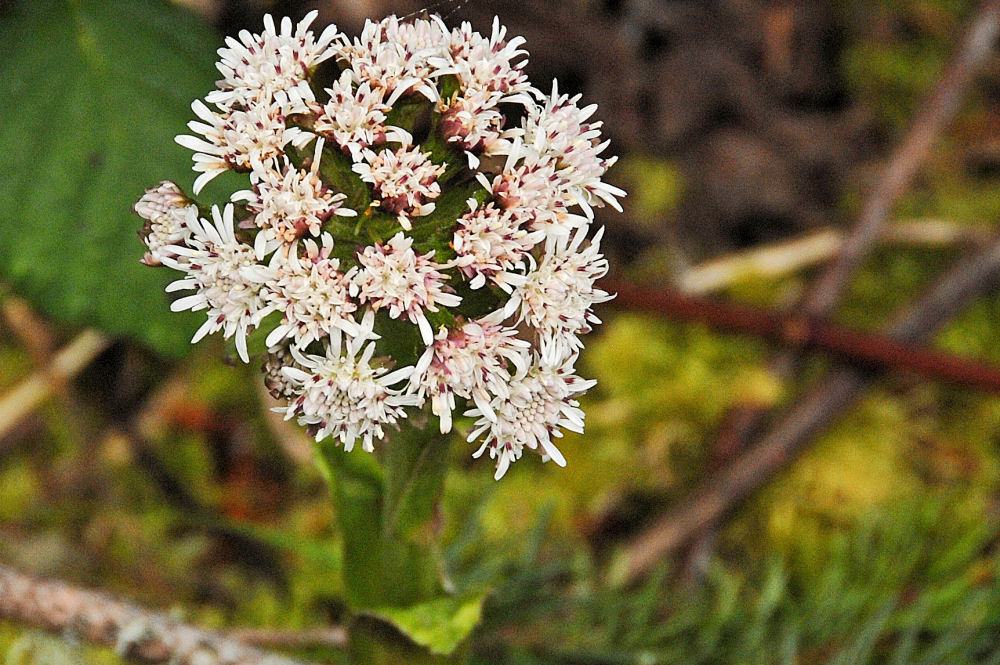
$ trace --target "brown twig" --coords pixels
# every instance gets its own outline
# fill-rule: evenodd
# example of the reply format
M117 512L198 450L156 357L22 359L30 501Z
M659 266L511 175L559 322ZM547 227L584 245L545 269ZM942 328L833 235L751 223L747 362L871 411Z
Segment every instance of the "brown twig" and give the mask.
M168 663L176 665L305 665L304 662L260 650L228 637L175 620L162 613L151 611L97 592L79 588L62 582L41 580L0 564L0 617L55 631L72 631L85 640L114 647L124 657L147 664Z
M899 341L884 334L863 332L840 326L821 319L812 319L800 315L780 313L743 305L723 303L666 290L656 290L624 282L606 280L601 286L618 294L615 303L630 310L643 310L663 314L671 318L704 323L726 332L753 334L799 350L821 350L851 364L891 371L906 370L941 381L1000 393L1000 367L959 357L914 344Z
M733 463L713 476L680 505L659 519L629 545L626 557L626 576L631 581L635 581L704 528L712 524L750 493L764 484L783 467L816 435L852 404L872 381L873 375L870 371L848 367L839 367L790 407L756 446L746 451ZM925 340L943 324L989 288L1000 269L1000 241L983 251L964 260L948 271L938 284L896 319L886 331L891 338L901 343L910 344Z
M16 336L30 355L35 365L41 365L47 362L56 346L56 340L55 336L46 324L22 298L4 292L2 296L2 312L5 323Z
M856 223L844 241L836 258L827 268L807 294L800 309L804 315L812 317L827 317L841 298L850 276L868 254L885 227L894 206L911 185L920 168L929 156L938 137L955 116L975 74L991 55L1000 30L1000 0L985 0L979 7L955 55L940 76L933 90L921 105L907 133L892 154L878 184L866 199ZM745 448L747 443L762 426L766 410L753 406L743 408L726 420L728 426L719 433L719 439L729 447ZM778 354L770 364L771 372L781 380L790 377L798 364L799 356L794 350Z
M843 293L850 276L868 254L885 226L894 206L909 188L922 165L929 156L940 134L955 116L976 73L991 55L1000 30L1000 0L986 0L981 6L970 26L958 51L942 74L931 94L921 105L904 138L895 150L874 191L867 197L858 220L845 240L836 258L822 274L805 299L804 312L811 316L826 316L833 310Z

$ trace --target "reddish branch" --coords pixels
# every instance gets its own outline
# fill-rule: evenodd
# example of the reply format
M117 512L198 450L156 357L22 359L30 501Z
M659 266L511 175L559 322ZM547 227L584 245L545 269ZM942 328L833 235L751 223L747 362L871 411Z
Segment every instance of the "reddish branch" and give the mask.
M659 519L630 545L627 554L627 575L630 580L637 580L691 538L713 523L749 494L763 485L792 459L817 434L828 426L862 394L874 377L869 370L840 366L788 409L752 449L746 451L734 462L711 477L685 501ZM992 246L955 266L925 295L899 316L887 331L890 338L904 345L924 341L942 325L989 288L1000 269L1000 240Z
M104 594L75 587L61 582L41 580L0 565L0 619L6 619L55 631L73 631L84 640L113 647L122 655L134 661L150 664L169 663L173 665L307 665L303 662L260 650L210 631L179 622L165 615L114 599Z
M694 296L686 296L671 290L657 290L624 282L606 280L601 287L618 294L615 303L630 310L643 310L663 314L671 318L704 323L722 331L755 335L802 350L816 349L831 353L850 364L887 370L908 370L932 379L991 391L1000 392L1000 367L962 358L914 344L899 341L883 334L862 332L836 325L824 320L796 314L785 314L742 305L722 303Z

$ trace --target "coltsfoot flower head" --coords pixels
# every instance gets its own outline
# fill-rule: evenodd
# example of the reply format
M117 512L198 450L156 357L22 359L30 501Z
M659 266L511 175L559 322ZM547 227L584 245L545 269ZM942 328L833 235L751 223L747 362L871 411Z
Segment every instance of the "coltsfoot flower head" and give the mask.
M275 253L271 266L265 267L259 266L243 272L251 279L261 284L263 300L274 310L282 314L281 322L268 335L264 343L271 348L278 347L284 339L291 337L298 348L305 348L315 341L321 341L339 331L352 337L360 337L360 330L353 316L358 306L349 293L350 281L340 270L340 260L330 256L334 243L329 234L324 234L321 247L311 239L304 242L301 257L298 251L290 251L287 255Z
M192 109L204 122L190 121L189 128L204 138L184 134L176 137L177 143L194 151L194 170L203 173L194 181L193 190L197 195L207 183L220 174L230 169L245 172L262 172L271 169L288 144L301 147L309 142L312 135L298 128L286 126L286 111L281 103L253 105L247 110L232 109L214 112L199 99L192 104Z
M317 441L333 434L349 452L357 439L361 438L364 450L372 452L374 438L383 439L385 425L393 425L406 415L404 408L418 403L416 396L402 393L389 387L406 379L414 368L408 367L391 372L384 366L372 363L375 342L365 344L364 337L355 337L342 346L340 334L334 334L324 356L302 354L291 346L291 353L301 368L287 367L281 370L297 389L298 395L284 410L286 419L298 417L298 423L313 428ZM364 327L370 332L372 316L368 315Z
M314 125L314 131L330 138L356 162L361 161L364 149L382 145L388 141L399 142L405 141L408 134L403 130L387 125L387 114L392 108L384 102L386 88L374 87L366 81L356 86L350 71L344 71L339 79L326 89L329 99L319 112Z
M597 110L596 103L581 109L576 105L581 96L559 95L557 85L554 81L552 92L544 107L536 107L528 116L525 123L525 143L540 154L554 158L558 183L568 205L580 205L588 216L592 218L592 206L607 203L621 212L617 199L625 194L622 190L601 180L605 172L618 159L599 157L610 142L600 142L600 132L601 122L586 122Z
M598 251L603 229L598 232L585 249L581 248L585 229L580 229L570 242L562 239L556 243L555 251L545 254L540 264L530 271L526 279L513 293L504 310L506 314L517 314L517 321L526 323L539 332L542 351L557 348L556 357L563 357L583 347L578 335L590 332L593 324L599 324L600 320L592 313L592 305L608 301L612 296L595 286L595 282L607 273L608 263Z
M252 248L236 239L233 223L233 206L228 204L222 212L216 205L212 210L212 223L193 214L188 217L191 235L183 246L169 246L176 259L163 258L164 264L184 272L186 276L173 282L167 287L167 291L194 290L194 294L175 300L170 307L174 311L207 311L207 320L195 334L192 343L208 334L222 330L225 338L234 337L239 355L244 362L249 362L247 347L247 335L272 308L264 300L261 293L262 286L247 278L247 270L256 265Z
M520 48L525 42L524 37L506 38L506 28L500 24L499 17L494 17L491 36L487 38L474 30L468 21L451 32L447 55L439 58L438 76L449 74L456 76L463 92L476 91L498 95L497 101L513 101L529 105L533 103L534 92L523 69L527 62L527 51Z
M369 21L358 37L312 28L315 12L298 23L266 17L260 34L243 31L219 50L219 88L191 105L196 118L176 141L194 152L194 194L226 170L241 174L245 182L217 205L198 204L170 181L148 190L134 207L144 220L145 262L182 273L166 290L191 292L171 303L174 310L205 311L206 319L192 340L217 332L234 340L238 356L248 363L252 349L267 348L264 381L287 419L295 419L319 440L330 436L349 450L360 440L362 449L373 451L402 420L425 408L443 432L467 428L469 441L480 441L474 456L490 453L499 479L527 448L563 466L566 462L554 442L565 430L582 432L584 415L576 399L594 384L574 370L584 334L599 322L592 307L612 297L596 285L609 269L599 247L602 231L592 229L596 207L615 206L624 192L603 180L612 163L594 106L579 107L579 96L538 92L524 73L527 55L522 37L510 37L497 19L486 36L464 23L452 31L440 18Z
M494 398L491 408L493 415L478 406L465 414L479 417L469 437L470 442L485 434L485 439L473 457L478 457L488 449L490 457L497 460L496 480L503 476L512 462L520 458L525 447L539 452L546 461L550 459L560 466L566 466L566 461L552 440L563 436L561 429L582 433L584 425L584 414L574 396L587 390L597 382L590 380L584 380L574 374L573 365L577 357L573 356L556 365L549 364L542 358L536 357L534 365L511 378L507 396Z
M395 16L391 16L379 22L367 21L361 35L352 42L348 37L344 36L339 40L338 59L351 72L356 83L362 84L367 81L371 86L383 88L387 93L387 103L391 106L403 96L418 94L434 102L440 97L435 78L437 71L430 61L435 55L443 51L447 42L447 31L440 19L436 17L426 20L403 21Z
M515 210L500 210L491 203L478 208L474 199L470 203L471 210L458 219L458 227L455 231L452 245L457 255L455 264L469 281L470 289L480 289L489 280L509 293L513 285L525 284L524 264L531 251L544 237L544 231L531 231L526 228L526 220Z
M452 425L452 412L456 407L455 396L472 400L488 420L497 420L491 405L493 399L509 397L510 368L525 373L529 357L530 343L517 338L517 331L502 325L500 317L494 316L466 323L456 328L441 328L433 343L422 355L410 380L420 399L430 398L432 413L439 417L441 433L450 432Z
M425 255L418 255L412 248L413 241L399 232L386 245L378 244L366 248L357 257L360 268L354 275L351 285L351 293L374 310L386 309L392 319L397 319L403 316L419 326L421 336L425 344L431 344L433 332L424 312L438 312L438 306L455 307L461 304L461 298L447 291L444 282L445 276L439 269L444 268L433 261L433 250Z
M315 142L315 156L310 170L298 169L286 161L280 171L272 169L258 170L251 173L252 189L236 192L231 197L233 201L245 201L246 208L252 215L253 223L260 229L255 238L254 247L257 258L261 259L282 245L287 245L308 234L316 238L320 233L324 222L332 215L351 217L356 216L357 212L341 205L347 195L332 190L319 178L318 171L324 142L322 137Z

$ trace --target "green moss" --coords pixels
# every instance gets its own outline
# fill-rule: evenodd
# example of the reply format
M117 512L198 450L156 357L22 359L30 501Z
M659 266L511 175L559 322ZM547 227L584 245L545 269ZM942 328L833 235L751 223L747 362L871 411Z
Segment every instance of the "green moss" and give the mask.
M0 661L5 665L124 665L124 661L109 649L81 644L71 639L57 637L34 630L25 629L0 621Z
M679 204L685 187L683 177L679 168L671 162L657 156L632 154L622 158L612 171L616 184L629 192L625 204L631 221L641 227L661 224L666 216L675 210Z

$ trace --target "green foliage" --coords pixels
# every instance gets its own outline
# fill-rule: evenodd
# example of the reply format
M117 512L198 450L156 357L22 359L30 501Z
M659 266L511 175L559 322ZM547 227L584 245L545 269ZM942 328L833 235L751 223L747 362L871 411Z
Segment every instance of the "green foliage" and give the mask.
M83 645L67 639L62 639L36 631L20 632L0 622L0 665L121 665L122 660L109 649Z
M487 609L484 625L505 624L505 635L515 635L514 645L478 654L472 662L515 663L555 663L634 664L815 663L974 663L1000 657L1000 648L992 637L1000 625L1000 584L994 562L982 555L997 536L995 530L967 520L950 520L946 503L932 501L912 503L866 517L860 524L820 544L818 564L800 568L795 558L771 553L752 565L715 558L704 568L704 582L677 585L664 569L632 592L593 583L593 571L585 564L574 569L548 567L536 562L512 572ZM484 635L483 644L503 644ZM510 629L512 618L519 629Z
M189 102L211 88L214 35L191 15L163 0L117 3L100 0L42 0L16 2L0 23L0 152L10 158L0 190L0 272L47 314L68 325L95 325L112 333L130 335L164 353L182 354L199 316L169 313L163 287L170 276L138 264L143 250L135 234L141 223L130 208L144 190L166 177L185 182L190 178L190 155L172 141L190 115Z

